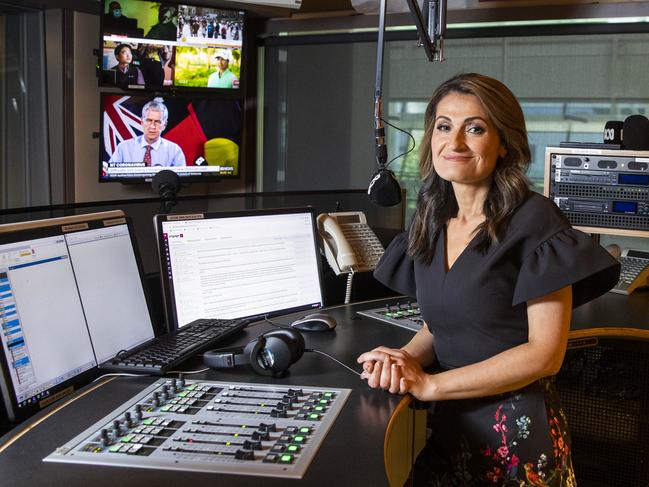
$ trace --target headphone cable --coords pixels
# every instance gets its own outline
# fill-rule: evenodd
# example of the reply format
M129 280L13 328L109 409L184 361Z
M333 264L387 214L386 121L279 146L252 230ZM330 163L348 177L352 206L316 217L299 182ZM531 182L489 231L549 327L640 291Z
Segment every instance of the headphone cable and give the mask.
M268 315L265 315L263 319L264 322L266 322L275 327L285 329L293 329L288 325L281 324L273 321L271 321L268 317ZM258 322L261 323L262 321Z
M353 373L356 375L360 376L362 374L353 369L334 357L322 351L315 349L305 349L304 352L312 352L317 353L323 355L332 360Z

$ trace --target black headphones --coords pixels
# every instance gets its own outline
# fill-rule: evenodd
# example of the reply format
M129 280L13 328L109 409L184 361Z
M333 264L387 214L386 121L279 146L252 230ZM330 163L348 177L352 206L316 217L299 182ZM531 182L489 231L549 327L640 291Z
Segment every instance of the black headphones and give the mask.
M290 366L302 357L305 349L305 342L301 333L292 329L277 329L263 334L250 342L244 347L239 347L228 349L221 349L209 350L203 354L203 361L206 366L213 368L232 368L237 365L248 363L257 374L278 377L284 375Z

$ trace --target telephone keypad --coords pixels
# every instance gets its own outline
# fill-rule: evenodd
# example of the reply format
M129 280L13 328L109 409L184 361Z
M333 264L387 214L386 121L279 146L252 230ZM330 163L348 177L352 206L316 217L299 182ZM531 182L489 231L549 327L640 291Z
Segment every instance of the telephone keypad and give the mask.
M358 271L362 272L375 268L384 251L383 247L379 240L371 229L368 224L350 224L341 226L344 235L354 250L358 260Z

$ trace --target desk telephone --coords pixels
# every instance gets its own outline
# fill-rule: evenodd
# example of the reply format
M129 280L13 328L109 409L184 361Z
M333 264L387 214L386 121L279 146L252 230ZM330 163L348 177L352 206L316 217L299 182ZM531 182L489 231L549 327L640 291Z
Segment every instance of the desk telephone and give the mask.
M318 229L323 241L326 258L336 275L359 272L370 271L374 269L384 251L383 246L368 224L363 212L339 212L337 213L326 213L319 215L317 219Z
M648 285L649 273L649 252L630 249L625 249L619 258L621 265L620 279L611 292L629 295L636 289Z

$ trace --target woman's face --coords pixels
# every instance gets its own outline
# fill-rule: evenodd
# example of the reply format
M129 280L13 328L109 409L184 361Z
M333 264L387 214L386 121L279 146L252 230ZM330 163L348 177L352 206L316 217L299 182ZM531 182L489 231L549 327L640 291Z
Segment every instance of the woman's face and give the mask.
M132 56L131 49L128 47L123 47L119 52L117 56L117 61L121 64L130 64L132 61Z
M478 99L472 95L456 93L449 93L437 105L431 141L431 150L434 169L440 177L453 183L483 186L489 184L499 156L504 157L506 151L500 140L496 127L492 123Z

